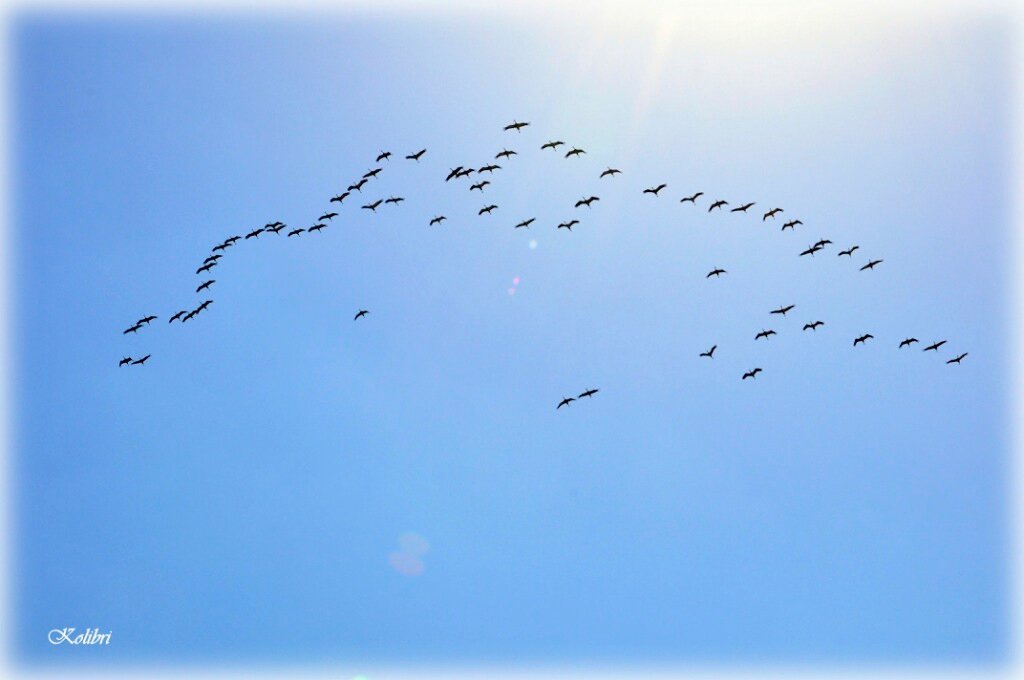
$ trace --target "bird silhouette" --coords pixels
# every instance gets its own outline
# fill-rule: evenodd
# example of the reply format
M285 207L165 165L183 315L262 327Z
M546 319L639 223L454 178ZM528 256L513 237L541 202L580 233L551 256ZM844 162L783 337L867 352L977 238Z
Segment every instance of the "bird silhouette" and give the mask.
M705 193L701 191L698 191L691 196L685 197L680 200L681 203L688 202L695 203L698 198Z
M474 190L478 190L482 192L485 187L490 184L491 181L485 180L478 183L471 185L470 191Z
M378 199L378 200L372 203L361 206L363 209L367 209L375 212L376 208L380 206L383 201L382 199Z
M781 208L774 208L763 214L762 221L765 221L768 217L775 218L775 215L785 211Z
M763 330L755 335L755 341L762 338L768 339L772 335L778 334L773 330L769 329L770 330Z
M427 149L425 147L419 151L408 155L405 158L410 160L419 161L422 156L426 153Z
M173 315L169 318L168 323L170 323L181 318L182 316L186 314L188 310L181 310Z
M459 172L463 169L463 166L458 166L455 168L451 169L445 180L447 182L452 179L457 177Z
M965 352L956 357L946 361L946 364L959 364L969 354Z
M550 141L546 143L541 146L541 150L547 149L549 148L553 150L557 150L557 147L565 144L564 142L559 140L560 141Z
M936 351L942 346L948 342L944 340L932 344L924 348L922 351Z
M787 222L782 226L781 231L783 231L788 228L793 230L796 225L801 225L804 223L798 219L796 220L792 220Z
M708 210L709 213L717 208L721 208L724 206L728 205L728 202L724 200L718 200L711 204Z
M267 231L277 234L287 225L281 224L280 225L270 226L266 228L266 232Z
M790 305L782 307L776 309L771 311L770 314L780 314L784 316L789 311L796 306L791 304Z
M504 149L502 151L495 155L495 159L504 158L509 158L514 155L518 155L516 151Z
M557 227L558 229L565 228L571 231L572 227L573 226L579 223L579 221L575 219L567 222L560 223Z
M478 211L478 215L482 215L486 213L489 214L495 209L499 206L492 204L482 208Z
M136 333L143 325L136 323L131 326L123 332L123 334Z
M824 322L819 320L812 323L808 323L803 326L803 330L805 331L809 329L816 331L817 327L824 325Z
M591 397L600 391L596 388L592 388L585 391L578 395L578 398Z
M363 179L367 179L374 178L383 170L379 167L368 171L362 176Z
M575 398L567 397L561 400L557 406L556 410L560 409L563 406L567 406L572 402L576 400Z
M853 344L854 347L861 343L865 343L869 339L873 339L874 336L870 334L865 334L854 339Z
M198 293L209 288L216 280L207 280L198 287L197 286L196 293Z
M153 315L149 315L140 319L135 323L140 324L148 324L155 319L159 318Z
M455 178L467 177L477 171L472 168L464 168L457 172Z
M318 216L318 221L329 220L333 219L339 213L333 212L323 213L319 218Z
M667 187L667 184L663 183L655 187L650 187L643 190L642 193L646 194L648 193L657 196L661 190Z
M304 228L296 228L298 229L291 230L287 235L287 237L298 236L302 233L306 231Z
M576 202L574 207L578 208L584 206L590 208L592 203L601 200L596 196L591 196L588 198L579 200Z
M823 248L824 246L832 244L832 241L828 239L821 239L814 244L814 247L819 248Z
M131 361L131 365L143 365L149 359L151 355L149 354L148 354L143 357L139 359Z
M495 164L489 164L481 167L477 172L480 173L487 172L492 174L494 170L501 169L502 166Z
M392 154L389 150L385 152L381 152L377 157L375 162L379 162L383 160L389 160Z
M307 229L308 233L318 232L324 229L326 225L322 223L318 223L313 225Z
M763 370L760 368L756 368L743 374L742 380L746 380L747 378L756 379L757 374Z
M714 353L718 344L714 345L708 350L699 354L700 357L704 357L713 358Z
M367 180L366 178L362 178L357 182L351 185L347 189L347 191L350 192L354 190L361 192L362 187L366 184Z
M432 226L436 224L440 224L442 222L447 219L445 215L439 215L431 219L428 226Z
M343 203L345 199L350 195L351 191L349 190L335 196L330 199L330 202L336 202Z
M221 251L225 251L231 246L228 244L220 244L212 248L213 252Z
M800 256L810 255L812 256L822 248L822 246L815 245L809 247L805 250L800 253Z
M731 209L731 212L745 212L751 207L756 204L754 202L750 202L737 207Z
M911 344L919 342L917 338L909 337L900 342L898 348L901 349L907 346L911 345Z
M122 358L119 362L118 367L122 367L122 366L130 364L132 361L132 357L128 356Z
M358 311L353 320L357 320L369 314L369 310L362 309Z
M196 311L198 310L192 310L187 313L182 319L182 323L184 323L191 319L195 317L198 312Z
M880 258L879 260L868 260L870 261L859 269L862 271L870 269L874 269L875 266L883 262Z
M222 257L222 255L218 254L214 255L212 255L208 257L204 260L203 264L207 264L211 262L215 262L216 261Z
M521 228L525 227L527 228L534 222L536 218L531 218L516 224L514 228Z
M511 130L515 130L520 133L521 128L528 126L531 123L527 122L518 122L514 121L513 123L505 126L504 129L506 131Z
M618 169L609 167L599 175L599 179L608 176L614 176L622 172Z
M575 147L565 154L565 158L568 158L572 156L576 156L587 153L582 149Z
M727 273L727 270L719 268L715 268L706 275L706 278L710 278L712 276L718 277L722 274Z
M859 246L856 245L846 250L843 250L838 253L838 256L844 256L844 255L852 257L853 252L859 249Z
M241 236L234 235L236 236L232 236L225 240L225 243L230 244L232 244L240 240L241 240Z
M213 302L213 300L205 300L204 302L197 307L196 311L197 313L202 311L209 307Z
M196 270L196 274L198 274L212 270L217 265L216 261L205 264Z
M396 197L392 196L385 200L385 204L393 204L397 205L399 203L405 200L404 197Z
M257 238L264 230L263 228L259 228L248 233L245 237L246 240L253 238Z

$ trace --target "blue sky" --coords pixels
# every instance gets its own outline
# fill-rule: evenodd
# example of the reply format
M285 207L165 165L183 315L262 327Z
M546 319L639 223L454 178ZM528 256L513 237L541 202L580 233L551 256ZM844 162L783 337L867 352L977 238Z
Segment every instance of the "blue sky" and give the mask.
M636 13L610 4L585 17L557 12L388 11L252 18L23 15L14 26L14 279L16 283L15 650L24 663L271 662L609 662L1003 663L1008 657L1008 217L1011 32L998 14L821 14L797 5ZM396 155L322 234L239 243L213 272L212 307L186 326L166 324L169 314L200 301L193 272L216 242L275 220L306 227L387 148ZM481 196L443 178L451 166L483 164L504 147L516 150ZM110 648L51 647L45 632L64 625L113 631ZM429 543L420 575L402 575L388 561L410 531ZM707 198L758 202L751 215L706 212ZM806 224L783 234L759 215L775 205ZM939 355L895 348L905 336L950 341ZM550 138L586 149L581 159L539 150ZM595 399L555 411L559 398L599 386ZM393 194L407 199L369 215L359 204ZM120 332L146 313L161 317L134 337ZM813 258L796 255L820 237L836 243ZM118 369L120 356L149 354L149 365ZM521 134L501 130L512 118L532 122ZM602 198L590 211L572 203L593 193ZM697 190L706 192L697 208L677 202ZM784 320L767 313L785 303L797 306ZM656 199L640 191L664 181L669 187ZM871 273L857 270L870 256L885 262ZM762 327L779 331L769 342L752 341ZM570 234L554 225L573 217L582 221ZM851 339L865 332L876 339L854 350ZM716 265L730 272L718 281L703 278ZM859 243L852 263L834 252ZM827 323L814 334L799 329L817 318ZM739 377L757 365L765 370L754 382ZM420 164L400 158L426 146ZM967 350L961 367L943 360ZM597 179L609 164L623 175ZM696 356L718 343L713 361ZM537 216L529 231L511 225Z

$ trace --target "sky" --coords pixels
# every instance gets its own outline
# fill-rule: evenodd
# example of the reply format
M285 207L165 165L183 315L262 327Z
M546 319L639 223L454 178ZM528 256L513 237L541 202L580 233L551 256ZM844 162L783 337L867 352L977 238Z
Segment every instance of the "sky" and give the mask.
M14 652L22 664L400 663L949 664L1000 666L1009 660L1008 375L1012 32L999 12L832 9L801 4L651 7L606 3L590 10L350 9L329 14L20 14L12 29L14 328ZM266 235L236 244L211 273L212 290L197 296L195 269L221 240L277 220L306 228L387 149L395 154L320 234ZM445 177L452 166L482 166L505 147L514 151L481 194ZM51 646L47 632L64 626L113 632L106 648ZM756 204L749 214L706 211L715 198ZM184 326L167 318L210 297L213 306ZM578 159L539 148L551 139L586 150ZM359 205L392 195L406 200L370 213ZM822 237L834 242L812 258L797 254ZM557 401L591 388L601 392L556 410ZM148 313L159 318L132 336L121 332ZM147 355L147 365L118 368L119 358ZM572 205L589 194L601 197L590 209ZM514 120L531 122L520 133L501 129ZM641 190L666 182L658 198ZM768 311L795 304L784 319ZM696 206L678 201L703 190ZM554 225L579 218L571 233ZM946 339L939 353L919 348Z

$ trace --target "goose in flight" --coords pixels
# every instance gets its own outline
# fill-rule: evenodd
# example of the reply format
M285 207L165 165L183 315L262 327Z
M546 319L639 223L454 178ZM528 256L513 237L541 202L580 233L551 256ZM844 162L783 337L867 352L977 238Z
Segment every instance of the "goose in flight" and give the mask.
M763 330L755 335L755 341L763 338L768 339L772 335L778 334L773 330L769 329L770 330Z
M705 193L701 191L698 191L691 196L685 197L680 200L681 203L688 202L695 203L698 198Z
M330 199L330 202L336 202L343 203L344 199L350 195L351 191L349 190L335 196Z
M422 156L426 153L427 149L425 147L419 151L408 155L404 158L418 162Z
M621 170L609 167L599 175L599 178L603 178L607 176L614 176L621 173Z
M359 319L369 314L369 311L364 309L360 309L354 317L354 321Z
M765 221L768 217L775 218L775 215L785 211L781 208L774 208L764 213L762 221Z
M378 199L378 200L372 203L361 206L363 209L367 209L375 212L376 208L380 206L383 201L382 199Z
M817 327L824 325L824 322L819 320L812 323L805 324L802 329L805 331L809 329L816 331Z
M492 204L482 208L478 211L478 215L482 215L486 213L489 214L495 209L499 206Z
M497 164L489 164L481 167L477 172L481 173L485 172L492 173L494 170L501 169L501 166Z
M869 262L860 268L860 271L869 270L867 269L872 269L877 265L884 261L880 259L878 260L869 260Z
M712 276L718 277L722 274L727 273L727 270L719 268L715 268L706 275L706 278L710 278Z
M919 342L917 338L912 337L908 337L901 341L898 348L901 349L914 343Z
M375 162L379 162L383 160L389 160L392 154L390 151L385 151L380 153L377 157Z
M349 192L353 191L353 190L361 192L362 187L366 184L367 180L368 179L364 178L348 187L347 190Z
M657 197L661 190L667 187L667 184L663 183L655 187L650 187L643 190L642 193L646 194L649 193Z
M776 309L771 311L770 314L780 314L784 317L788 311L789 311L795 307L795 305L791 304L790 305L782 307Z
M728 205L728 202L724 200L718 200L711 204L708 210L709 213L717 208L721 208L724 206Z
M576 202L574 207L578 208L584 206L590 208L592 203L601 199L596 196L591 196L585 199L581 199Z
M198 287L197 286L196 293L198 293L209 288L216 280L207 280Z
M731 209L731 212L745 212L751 207L755 205L754 201Z
M556 410L560 409L563 406L567 406L572 402L576 400L575 398L567 397L561 400L556 408Z
M428 226L432 226L436 224L440 224L442 222L447 219L445 215L439 215L431 219Z
M527 126L531 124L528 122L518 122L514 120L512 124L507 125L504 127L504 131L515 130L520 133L522 128Z
M333 212L329 212L321 215L318 219L318 221L329 220L333 219L339 213Z
M579 221L575 219L567 222L560 223L557 227L558 229L565 228L571 231L573 226L579 223Z
M383 169L379 167L368 171L362 175L363 179L375 178Z
M848 249L840 251L837 256L844 256L844 255L852 257L853 252L859 249L859 245L854 245Z
M519 223L515 225L516 229L525 227L527 228L534 222L536 218L530 218Z
M478 183L471 185L470 191L474 190L478 190L482 192L485 187L490 184L491 181L485 180Z
M944 340L932 344L924 348L922 351L936 351L942 346L948 342Z
M560 141L550 141L546 143L541 146L541 150L547 149L549 148L553 150L557 150L557 147L565 144L564 141L558 140Z
M804 223L798 219L796 220L792 220L787 222L782 226L781 231L783 231L788 228L792 230L797 225L801 225Z
M173 315L169 318L168 323L172 322L179 319L189 311L187 310L181 310Z
M757 374L763 370L760 368L756 368L743 374L742 380L746 380L747 378L756 379Z
M392 196L385 200L385 204L393 204L397 205L399 203L405 200L404 197L396 197Z
M875 337L869 333L858 337L852 342L854 347L861 343L866 343L867 339L872 339Z
M504 149L502 151L495 155L495 159L504 158L509 158L513 155L518 155L516 151Z
M149 359L151 355L149 354L148 354L143 357L139 359L131 361L131 365L143 365Z
M287 237L298 236L302 233L306 231L304 228L296 228L298 229L291 230L287 235Z
M585 391L578 395L578 398L591 397L600 391L596 388L592 388Z
M585 150L575 147L565 154L565 158L568 158L572 156L577 156L586 153Z
M709 350L700 353L699 356L702 357L713 358L714 353L717 347L717 344L712 346Z
M130 364L132 361L132 357L128 356L126 356L121 359L118 365L120 367Z
M956 357L946 361L946 364L959 364L969 354L965 352Z

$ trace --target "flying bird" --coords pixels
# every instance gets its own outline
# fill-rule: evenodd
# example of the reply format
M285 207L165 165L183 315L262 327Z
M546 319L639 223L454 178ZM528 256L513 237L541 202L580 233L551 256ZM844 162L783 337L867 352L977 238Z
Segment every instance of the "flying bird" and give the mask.
M691 196L685 197L680 200L681 203L688 202L695 203L698 198L705 193L701 191L698 191Z
M432 226L436 224L440 224L442 222L447 219L445 215L435 216L435 217L431 219L428 226Z
M565 154L565 157L568 158L572 156L576 156L587 153L582 149L575 147Z
M130 364L132 362L132 358L130 356L126 356L121 359L118 365L120 367Z
M718 344L714 345L708 350L699 354L700 357L704 357L713 358L714 353Z
M375 212L376 208L380 206L383 201L382 199L378 199L378 200L372 203L361 206L363 210L364 209L368 209Z
M724 200L718 200L711 204L708 210L709 213L715 209L728 205L728 202Z
M405 200L403 197L396 197L392 196L385 200L385 204L397 204Z
M862 271L869 269L873 269L877 265L884 261L880 259L878 260L868 260L870 261L859 269Z
M367 179L365 177L359 181L351 185L347 189L347 191L350 192L354 190L361 192L362 187L366 184Z
M209 271L217 265L216 261L205 264L196 270L196 274L198 274Z
M817 251L821 250L822 246L814 245L801 252L799 256L809 255L813 256Z
M731 212L745 212L751 207L756 204L754 202L750 202L735 208L731 208Z
M520 228L524 227L528 228L535 220L537 218L531 218L516 224L514 228Z
M520 133L521 128L528 126L531 123L527 122L518 122L514 121L513 123L505 126L504 129L506 131L511 130L515 130Z
M149 315L140 319L135 323L140 324L148 324L152 321L159 318L153 315Z
M240 236L234 235L236 236L232 236L225 240L226 245L227 244L232 244L243 238Z
M191 318L195 317L198 312L197 310L192 310L187 313L182 319L182 323L184 323L191 319Z
M137 360L132 361L130 365L143 365L149 359L151 355L149 354L148 354L143 357Z
M410 160L419 161L422 156L426 153L427 149L425 147L419 151L408 155L405 158Z
M560 409L562 406L566 406L577 399L574 398L566 397L561 400L556 408L556 410Z
M318 232L324 229L326 225L322 223L318 223L306 229L308 233Z
M795 305L791 304L790 305L782 307L776 309L771 311L770 314L780 314L784 316L789 311L795 307Z
M198 293L209 288L216 280L207 280L198 287L197 286L196 293Z
M576 202L574 207L578 208L585 205L586 207L590 208L592 203L601 200L596 196L591 196L588 198L579 200Z
M457 166L456 168L452 168L444 181L448 182L452 179L457 177L459 172L463 169L463 166Z
M768 339L772 335L778 334L774 330L768 329L770 330L763 330L755 335L755 341L762 338Z
M186 314L188 310L181 310L173 315L169 318L168 323L170 323L181 318L182 316Z
M501 166L497 164L489 164L481 167L477 172L481 173L485 172L492 173L494 170L501 169Z
M495 159L502 158L509 158L513 155L518 155L516 151L504 149L502 151L495 155Z
M217 255L212 255L208 257L204 260L203 264L209 264L207 263L213 262L221 258L223 256L219 254L215 254Z
M553 150L557 150L557 146L566 144L562 141L549 141L541 146L541 150L549 148Z
M857 344L864 343L869 339L873 339L874 336L870 334L865 334L854 339L853 346L856 348Z
M801 225L804 223L798 219L796 220L792 220L787 222L782 226L781 231L783 231L787 228L792 229L797 225Z
M213 302L213 300L206 300L201 304L197 307L196 312L197 313L202 311L209 307Z
M389 160L392 154L389 150L385 152L382 152L377 156L376 161L377 162L384 160Z
M742 380L746 380L748 378L756 379L757 374L763 370L760 368L756 368L743 374Z
M667 184L663 183L655 187L650 187L643 190L642 193L646 194L649 193L657 197L661 190L667 187Z
M456 173L456 178L465 177L477 171L472 168L465 168Z
M846 250L843 250L838 253L838 256L842 256L844 255L852 257L853 252L859 249L859 245L856 245Z
M262 228L251 231L245 237L246 240L253 238L257 238L265 230Z
M954 358L947 361L946 360L946 364L959 364L969 354L965 352Z
M936 351L942 346L948 342L944 340L935 343L924 348L922 351Z
M350 191L346 191L342 193L331 198L329 202L336 202L343 203L344 199L350 195Z
M599 175L599 178L603 178L607 176L611 176L613 177L617 174L621 174L621 170L609 167Z
M492 204L482 208L478 211L478 215L482 215L485 213L490 214L493 210L499 207L496 205Z
M774 208L764 213L762 221L765 221L768 217L772 217L774 219L776 214L783 212L783 208Z
M719 268L715 268L706 275L706 278L710 278L712 276L718 277L722 274L727 273L727 271L723 269Z
M578 398L591 397L595 394L599 392L599 389L595 388L591 388L578 395Z
M802 329L805 331L809 329L816 331L817 327L824 325L824 322L819 320L812 323L805 324Z
M368 171L361 177L364 179L375 178L383 169L379 167Z
M282 224L266 227L266 230L271 232L277 234L287 225Z
M326 220L330 220L334 218L339 213L333 212L329 212L321 215L318 219L319 221Z
M291 231L287 234L287 237L297 236L301 235L301 233L305 232L305 228L298 228Z
M832 241L828 239L821 239L814 244L814 247L818 248L822 248L826 245L828 245L832 244Z
M573 225L580 223L576 219L566 222L560 223L557 227L558 229L565 228L571 231Z
M901 349L906 346L919 342L917 338L909 337L900 342L898 349Z
M478 183L471 185L470 191L474 190L478 190L482 192L484 188L492 182L485 180Z
M355 321L368 314L370 312L367 310L362 309L358 311L353 320Z

